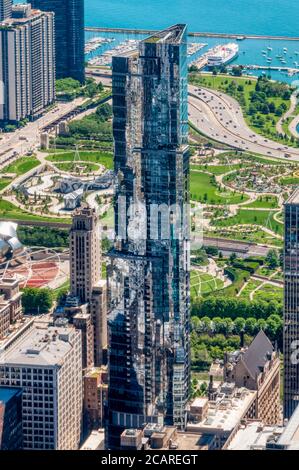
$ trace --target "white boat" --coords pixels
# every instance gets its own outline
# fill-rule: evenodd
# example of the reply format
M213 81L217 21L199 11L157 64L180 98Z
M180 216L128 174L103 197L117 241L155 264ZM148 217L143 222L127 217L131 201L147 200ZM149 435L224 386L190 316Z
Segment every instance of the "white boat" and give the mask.
M267 47L268 51L272 51L273 49L273 48L269 46Z
M207 56L207 66L210 67L216 67L230 63L233 60L238 56L239 52L239 48L238 44L234 43L229 43L224 45L220 45L214 48L210 55Z

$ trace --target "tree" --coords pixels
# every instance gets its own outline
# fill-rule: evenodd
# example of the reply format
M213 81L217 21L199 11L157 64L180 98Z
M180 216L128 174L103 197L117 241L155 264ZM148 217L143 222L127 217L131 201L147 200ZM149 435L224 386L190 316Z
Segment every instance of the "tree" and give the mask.
M22 304L25 314L39 314L48 313L52 306L53 302L53 298L52 291L47 288L35 288L29 287L31 288L25 288L23 292L22 299Z
M231 254L229 258L229 260L231 264L235 262L237 258L237 256L235 252L231 253Z
M265 259L267 265L270 269L274 269L278 268L279 264L279 260L276 249L275 251L273 248L271 251L270 249Z
M234 320L234 329L235 333L239 334L243 331L244 333L245 329L246 322L244 318L239 317Z

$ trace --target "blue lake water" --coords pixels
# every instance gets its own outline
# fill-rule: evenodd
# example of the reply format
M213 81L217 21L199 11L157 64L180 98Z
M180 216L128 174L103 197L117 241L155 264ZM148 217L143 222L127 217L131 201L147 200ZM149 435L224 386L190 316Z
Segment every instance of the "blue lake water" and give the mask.
M284 36L299 36L298 20L299 16L299 0L174 0L170 1L162 0L152 0L147 2L140 0L85 0L85 17L87 26L159 29L180 22L187 23L189 31L219 32ZM298 67L294 62L299 62L299 41L288 41L247 39L239 42L240 54L233 64L253 64L266 66L268 57L272 57L271 66ZM110 49L125 39L132 38L142 38L142 35L136 35L101 33L101 36L115 37L116 41L99 49L97 53ZM197 56L216 44L232 42L228 39L206 38L191 38L192 42L203 42L209 44ZM299 78L299 74L289 78L285 72L272 71L267 73L274 79L286 81L290 83ZM286 63L282 64L276 56L283 55ZM96 35L87 33L87 39ZM262 73L262 72L253 71L254 76ZM263 50L267 50L267 57L262 54ZM286 46L287 52L282 51ZM272 52L267 48L272 47Z
M86 25L93 26L139 28L156 29L165 27L175 23L187 23L190 31L221 32L272 35L299 36L298 20L299 16L299 0L170 0L85 0L86 15Z

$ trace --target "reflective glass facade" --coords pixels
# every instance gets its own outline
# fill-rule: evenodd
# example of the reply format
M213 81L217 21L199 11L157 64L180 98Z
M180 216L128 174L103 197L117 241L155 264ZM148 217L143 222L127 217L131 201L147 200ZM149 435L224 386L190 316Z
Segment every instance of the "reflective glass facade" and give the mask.
M117 178L115 197L115 246L111 253L111 264L108 269L109 297L109 359L108 448L119 447L119 436L125 428L140 427L149 422L162 422L184 428L189 384L189 190L188 118L187 95L187 42L185 25L176 25L141 42L138 51L127 57L113 57L113 105L114 161Z
M285 292L284 299L284 417L289 419L293 413L299 402L299 354L296 352L299 351L299 192L297 191L289 200L285 205L285 236L284 259Z

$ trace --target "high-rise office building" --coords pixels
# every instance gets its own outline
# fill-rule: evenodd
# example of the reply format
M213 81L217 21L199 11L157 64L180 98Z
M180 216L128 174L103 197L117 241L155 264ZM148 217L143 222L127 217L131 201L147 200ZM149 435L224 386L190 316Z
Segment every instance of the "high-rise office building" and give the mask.
M101 239L99 217L95 210L85 205L83 205L74 211L72 226L70 233L70 251L71 295L80 304L86 304L92 320L94 336L94 362L97 367L103 365L103 351L107 346L107 322L106 281L101 279Z
M299 190L296 190L294 194L289 198L285 205L285 221L284 256L284 279L285 283L284 300L284 377L284 418L289 419L298 405L299 401L299 357L298 353L299 345L299 266L298 262L299 250Z
M7 18L11 17L12 7L13 0L0 0L0 22L1 22Z
M56 53L56 76L58 79L70 77L84 83L85 75L84 69L85 65L84 44L85 46L84 31L84 0L28 0L34 7L47 12L54 12L55 16L55 31Z
M95 210L85 205L73 211L72 222L72 227L70 233L70 247L71 295L79 298L82 303L91 301L92 287L101 279L101 246L99 218Z
M23 119L37 117L55 100L55 66L54 37L54 14L31 9L31 5L15 5L12 9L12 17L4 20L0 25L0 80L3 84L3 103L0 102L0 121L17 123Z
M82 386L82 361L81 332L70 326L50 326L46 323L31 323L25 331L20 330L12 339L7 341L1 350L0 361L0 386L15 387L22 388L23 448L28 450L32 449L37 450L75 450L79 448L82 428Z
M117 179L115 199L115 244L111 254L111 263L108 268L108 300L109 322L108 357L109 372L107 446L112 449L120 447L120 436L124 429L141 427L148 422L162 422L184 428L186 420L186 405L189 383L189 212L189 163L188 140L187 73L187 38L185 25L175 25L140 42L138 50L124 57L114 57L112 61L114 162Z

